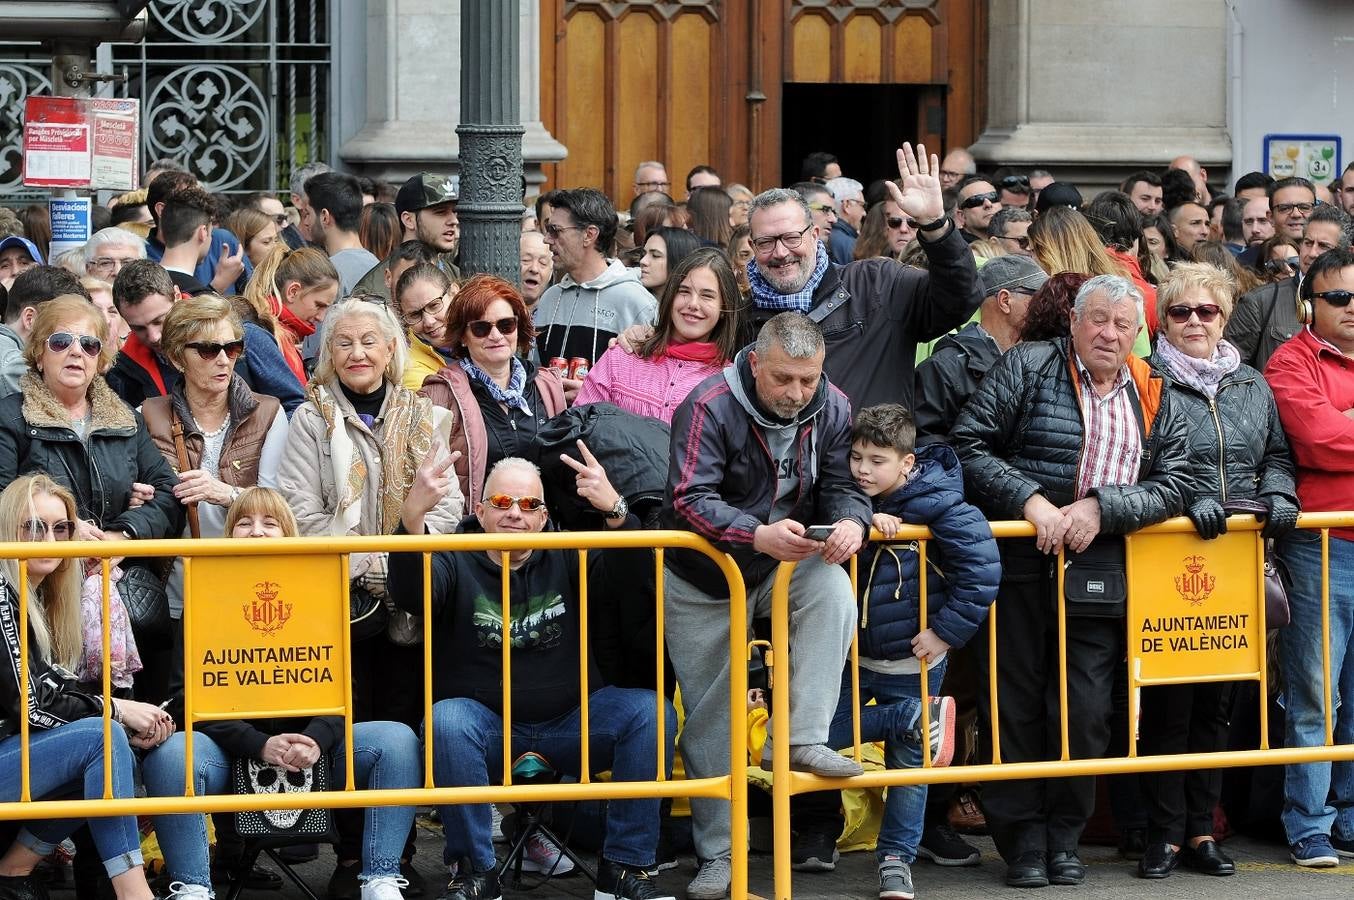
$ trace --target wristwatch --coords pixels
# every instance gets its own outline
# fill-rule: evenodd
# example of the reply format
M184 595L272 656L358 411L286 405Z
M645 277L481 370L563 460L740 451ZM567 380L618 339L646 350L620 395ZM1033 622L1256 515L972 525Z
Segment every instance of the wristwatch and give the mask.
M617 501L610 511L603 512L603 518L610 520L624 519L628 515L629 509L628 504L624 496L618 496Z
M916 230L926 232L935 231L941 229L950 221L949 217L942 214L942 216L929 222L917 224Z

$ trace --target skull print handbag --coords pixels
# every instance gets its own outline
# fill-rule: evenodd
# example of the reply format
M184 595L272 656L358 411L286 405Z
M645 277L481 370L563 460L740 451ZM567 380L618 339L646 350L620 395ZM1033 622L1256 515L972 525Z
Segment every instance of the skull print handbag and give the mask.
M249 795L323 792L329 789L329 759L322 754L312 767L295 772L251 758L236 758L232 767L232 780L236 794ZM277 837L322 838L334 831L332 810L312 808L244 811L236 813L236 827L240 835L248 837Z

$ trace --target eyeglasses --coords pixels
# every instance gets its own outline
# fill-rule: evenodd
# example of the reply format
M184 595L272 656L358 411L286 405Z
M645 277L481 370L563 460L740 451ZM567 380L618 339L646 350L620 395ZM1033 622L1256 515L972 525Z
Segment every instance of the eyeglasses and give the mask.
M641 181L634 184L645 191L663 191L670 187L670 182L665 180L663 181Z
M120 271L130 260L121 258L103 257L97 257L89 261L89 267L95 271L102 272L107 272Z
M435 319L440 317L446 309L446 292L430 301L422 307L401 316L402 322L411 327L419 325L425 316L430 316Z
M185 344L186 348L194 350L205 361L215 360L223 351L229 360L235 360L240 356L244 348L244 339L237 339L225 343L215 342L190 342Z
M1354 292L1343 290L1329 290L1331 291L1315 292L1310 296L1322 299L1332 306L1340 308L1347 307L1354 297Z
M1167 317L1176 324L1183 324L1188 322L1192 316L1196 315L1201 323L1208 323L1214 321L1221 313L1221 306L1214 304L1202 304L1194 307L1182 305L1172 306L1166 310Z
M479 320L470 322L466 326L473 336L480 339L487 338L493 329L497 329L500 334L505 337L513 335L517 331L518 323L516 317L507 317L495 321Z
M1266 271L1273 273L1278 273L1289 269L1296 268L1299 264L1299 257L1290 257L1285 259L1272 259L1265 262L1264 267Z
M279 213L271 216L271 218L280 229L284 229L290 225L290 219L286 213Z
M835 207L830 204L820 203L808 203L810 210L821 213L831 213L835 214L836 210Z
M768 254L772 251L777 242L781 243L787 250L793 250L799 247L805 234L813 226L811 222L798 232L788 232L780 235L759 237L751 240L750 243L758 254Z
M905 221L909 228L916 229L919 223L915 220L910 218L905 219L900 217L886 217L885 221L888 227L895 230L900 229L903 225Z
M514 497L504 494L494 494L485 498L485 502L494 508L500 510L508 510L515 506L523 512L534 512L545 508L545 501L538 497L527 496L519 497Z
M1021 175L1010 175L1003 178L1000 183L1000 188L1017 193L1028 193L1030 188L1029 177Z
M1028 236L997 236L999 240L1009 241L1015 243L1020 249L1025 250L1030 249L1030 240Z
M74 344L78 341L80 348L87 356L92 357L98 356L102 348L102 341L97 337L86 335L76 335L69 332L62 331L53 333L47 338L46 345L53 353L64 353Z
M986 203L991 203L996 204L999 200L1000 196L997 191L993 191L971 196L960 203L959 206L962 209L970 209L982 206Z
M1273 213L1281 215L1285 215L1297 211L1306 214L1310 214L1315 207L1315 203L1310 202L1306 203L1288 203L1276 204L1272 209Z
M582 230L589 226L579 225L558 225L551 223L545 225L543 231L552 238L557 238L564 232L568 230Z
M49 533L58 541L63 541L71 539L75 532L75 524L70 520L61 520L53 523L49 523L41 519L32 519L19 525L19 541L39 542L46 540Z

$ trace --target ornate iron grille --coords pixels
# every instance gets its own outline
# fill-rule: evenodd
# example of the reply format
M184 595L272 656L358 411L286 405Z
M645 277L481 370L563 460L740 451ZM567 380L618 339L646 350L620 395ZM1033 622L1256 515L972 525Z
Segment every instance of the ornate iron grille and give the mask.
M146 38L137 44L110 44L101 57L128 80L113 89L117 96L139 97L142 101L141 170L152 160L168 157L183 163L210 190L220 192L276 191L286 185L292 168L316 159L332 160L330 0L155 0L149 5ZM49 59L34 45L0 45L0 109L15 112L0 119L0 197L11 201L26 195L20 184L21 139L20 110L27 94L50 92Z

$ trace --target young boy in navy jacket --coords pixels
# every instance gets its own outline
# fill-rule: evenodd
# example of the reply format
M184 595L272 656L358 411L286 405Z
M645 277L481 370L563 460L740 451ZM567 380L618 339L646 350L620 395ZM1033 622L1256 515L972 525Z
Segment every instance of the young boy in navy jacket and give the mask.
M960 463L953 449L942 443L915 449L915 424L909 412L898 404L884 404L862 409L854 422L850 463L853 477L873 502L873 528L893 540L902 524L929 526L933 537L927 544L927 593L926 628L922 628L920 604L920 547L917 541L870 543L859 552L858 564L861 738L865 741L884 740L888 768L921 766L921 668L926 665L928 690L938 689L945 675L947 651L964 645L974 635L995 598L1000 578L1000 557L988 523L975 507L965 502ZM927 786L890 787L877 846L881 900L910 900L914 896L910 870L922 835ZM928 697L932 766L947 766L953 756L955 707L952 697ZM852 745L851 671L848 663L830 737L833 748Z

